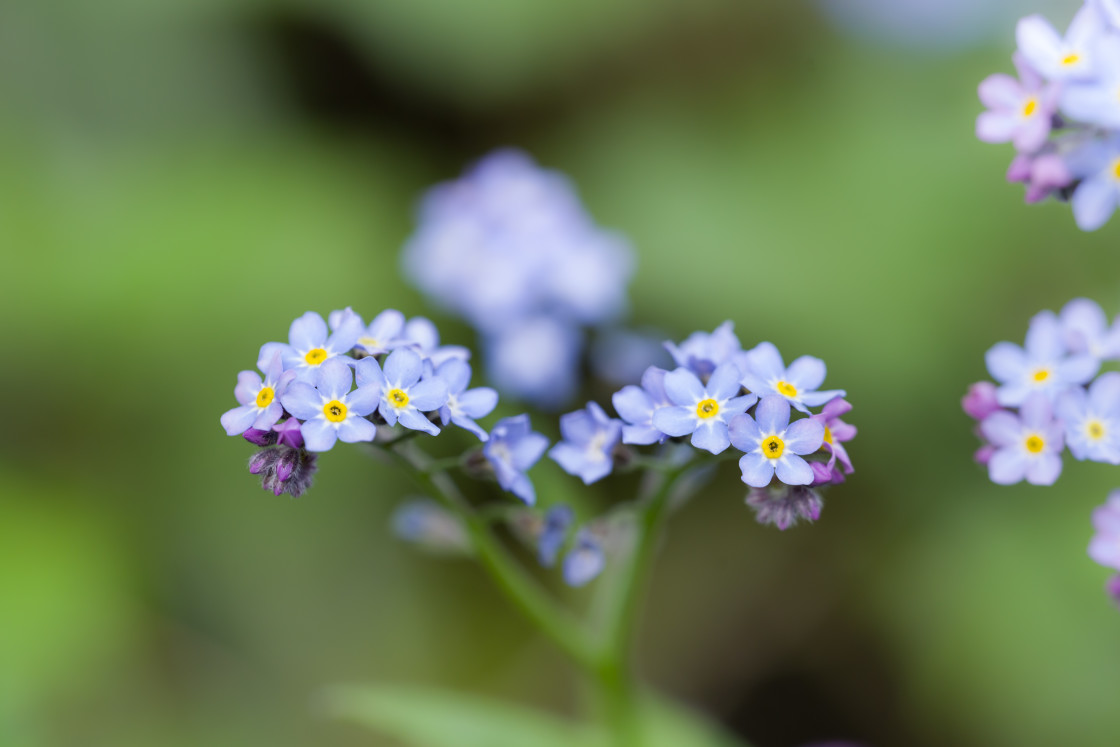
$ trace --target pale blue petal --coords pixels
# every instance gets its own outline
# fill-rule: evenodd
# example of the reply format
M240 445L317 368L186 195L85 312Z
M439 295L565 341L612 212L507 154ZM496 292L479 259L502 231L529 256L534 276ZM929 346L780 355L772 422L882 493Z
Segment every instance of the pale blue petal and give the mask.
M671 406L662 408L654 412L652 420L654 426L667 435L676 437L690 434L698 427L699 419L694 409L680 406Z
M447 402L448 396L446 384L441 378L434 378L418 382L408 390L411 405L424 412L437 410Z
M692 434L691 442L694 447L708 451L713 454L719 454L726 450L730 444L727 427L723 422L713 418L701 423Z
M599 431L599 426L590 413L584 410L579 410L562 415L559 420L560 429L562 437L565 441L578 445L583 445L589 442Z
M376 435L376 427L369 421L361 417L349 417L339 425L337 435L339 440L350 443L363 442L368 442L373 440Z
M546 437L538 433L530 433L515 443L510 444L510 449L514 466L521 471L526 471L538 461L548 448L549 442Z
M637 386L629 385L612 395L612 404L622 419L630 423L636 424L649 422L653 411L653 404L648 394L642 389Z
M361 318L354 313L343 317L339 326L327 341L326 347L330 352L338 354L346 353L355 347L358 339L364 331Z
M785 397L776 395L768 395L761 399L755 411L755 420L760 431L764 434L779 433L786 429L789 423L790 414L790 404Z
M358 387L376 387L379 391L384 389L386 385L385 378L380 367L375 359L371 357L367 357L358 361L355 365L356 381Z
M813 471L806 461L799 456L786 454L778 460L775 469L778 479L788 485L810 485L815 477Z
M764 381L779 379L785 375L785 367L781 356L777 348L771 342L762 342L754 348L746 352L742 359L747 363L748 369L745 373L753 376Z
M564 471L573 475L579 476L587 463L587 456L585 450L576 447L566 442L562 442L555 445L548 453L549 457L559 464Z
M762 488L768 486L775 472L773 461L758 453L750 453L743 456L739 461L739 466L742 473L742 481L751 487Z
M1065 345L1061 325L1056 314L1050 311L1043 311L1035 315L1032 319L1029 326L1024 347L1028 356L1035 361L1050 361L1060 358L1065 352Z
M1085 384L1096 374L1100 367L1100 361L1092 355L1076 355L1063 360L1058 366L1058 374L1062 381L1074 384Z
M1058 396L1055 402L1054 411L1058 418L1068 422L1082 419L1088 403L1088 396L1085 390L1080 387L1071 387Z
M1018 379L1022 376L1028 365L1026 355L1022 348L1010 342L999 342L987 351L985 359L989 372L997 382L1004 383Z
M446 382L449 394L457 395L463 392L469 384L472 372L469 364L462 360L455 358L442 363L435 374Z
M726 402L721 408L720 414L725 421L737 414L743 413L758 401L758 396L752 393L734 398Z
M1009 412L999 411L990 415L981 422L980 427L981 434L990 442L997 447L1010 446L1017 444L1022 435L1023 429L1019 419Z
M234 394L236 401L242 405L249 405L255 402L257 395L262 387L263 383L260 375L252 371L242 371L238 373Z
M383 347L399 338L404 330L405 322L405 317L403 313L394 309L386 309L376 316L367 328L368 336L375 338Z
M810 356L802 356L792 362L786 373L786 380L797 388L799 393L817 390L826 378L826 365L821 359Z
M333 447L338 437L336 428L322 417L305 422L300 429L307 450L317 452L327 451Z
M760 397L769 394L776 394L776 389L769 382L758 377L752 373L748 373L743 375L740 382L742 386L752 393Z
M472 418L480 418L489 415L495 408L499 399L499 395L494 389L486 387L480 387L462 393L457 399L460 411Z
M439 335L436 326L429 320L423 317L415 317L406 323L402 337L418 345L421 349L426 351L435 349L439 344Z
M344 324L347 318L351 316L356 316L359 320L359 324L363 324L361 317L354 312L350 306L342 310L334 310L329 313L327 318L330 330L335 330Z
M364 387L360 387L347 395L345 402L348 408L358 415L363 416L369 415L376 410L381 400L381 389L375 386L368 386Z
M423 371L422 359L414 350L402 348L392 352L385 361L384 372L385 378L391 385L406 388L410 387L419 380Z
M679 368L666 374L664 381L665 389L668 399L676 405L695 407L698 402L705 398L704 388L695 374L684 368Z
M1052 485L1060 475L1062 468L1061 458L1056 453L1045 452L1030 460L1025 473L1027 482L1034 485Z
M1117 190L1108 174L1099 174L1083 181L1074 191L1071 202L1076 223L1083 231L1095 231L1104 225L1111 217L1117 206Z
M341 399L350 391L353 381L353 372L344 362L337 358L331 358L322 363L319 367L319 391L330 400Z
M998 449L992 456L988 464L990 478L995 484L1008 485L1020 482L1025 475L1028 466L1028 462L1022 449L1017 446L1011 446L1007 448Z
M601 573L605 564L604 554L598 544L590 542L579 542L575 548L564 558L563 573L565 581L569 586L578 587L585 585Z
M820 449L824 438L824 425L818 420L803 418L791 424L783 437L786 451L795 454L810 454ZM788 484L794 484L784 480Z
M391 426L396 425L398 421L398 411L396 407L388 403L388 402L383 396L378 405L378 411L387 424Z
M322 414L323 398L315 388L304 382L296 382L289 386L285 394L280 398L285 409L294 416L302 420L309 420Z
M729 437L732 444L741 451L748 452L757 449L763 437L755 421L749 415L741 414L731 418L728 427Z
M293 348L304 351L325 346L328 332L326 323L318 313L309 311L291 323L289 334L289 342Z
M258 415L258 410L255 406L249 405L244 405L225 412L220 418L220 423L228 435L232 436L239 435L252 426Z
M706 388L706 392L708 396L718 401L722 401L733 397L739 393L741 387L740 383L741 373L737 366L732 363L723 363L716 368L709 380ZM690 404L687 402L680 402L679 404Z
M830 401L839 397L843 397L847 394L845 390L826 390L822 391L801 393L800 397L802 403L810 407L815 407L823 405Z
M261 410L253 424L254 428L265 431L270 430L275 423L282 417L284 409L280 401L274 399L267 407Z
M257 367L265 372L276 354L280 354L282 365L286 359L286 356L294 355L294 352L289 345L277 342L268 342L261 346L258 356Z
M414 407L409 406L398 410L397 417L400 424L409 429L422 431L432 435L436 435L440 432L440 428L433 423Z
M665 438L665 434L654 426L636 425L624 425L622 431L622 442L626 444L639 445L648 445L661 442Z
M512 482L508 490L521 499L528 505L534 505L536 498L535 489L532 483L526 475L518 473L514 477Z
M1114 372L1106 372L1099 377L1090 385L1088 395L1094 406L1112 415L1120 414L1120 373ZM1073 391L1083 391L1078 388Z
M1034 392L1025 399L1020 410L1020 420L1026 428L1039 429L1049 425L1052 418L1052 408L1051 403L1047 395L1041 392Z
M451 415L450 422L459 427L470 432L484 442L488 440L489 436L482 428L469 417L462 415ZM446 426L446 421L443 422Z

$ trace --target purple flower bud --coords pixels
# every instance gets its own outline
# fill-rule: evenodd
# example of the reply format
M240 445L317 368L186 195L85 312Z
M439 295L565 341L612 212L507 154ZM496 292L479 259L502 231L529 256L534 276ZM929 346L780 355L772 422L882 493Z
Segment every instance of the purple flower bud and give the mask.
M983 466L986 466L995 452L995 446L990 444L986 444L974 453L974 461Z
M1116 574L1109 578L1105 586L1106 591L1112 600L1120 607L1120 574Z
M835 462L831 463L813 461L809 463L813 473L813 482L810 484L814 487L831 484L837 484L845 482L844 473L837 467Z
M961 400L963 411L975 420L981 420L1000 409L997 399L997 386L989 381L981 381L971 385L967 394Z
M277 442L277 438L276 434L268 430L261 430L253 428L249 428L241 435L249 442L262 447L269 446Z
M824 503L816 491L803 486L782 486L772 489L752 489L745 501L756 513L756 520L762 524L772 524L783 530L795 525L800 518L811 522L818 520Z
M304 445L304 440L300 428L300 422L295 418L289 418L283 422L273 426L273 430L278 434L278 444L296 449L302 449Z
M275 462L276 458L275 451L271 449L263 449L252 456L249 461L249 470L251 474L259 474L272 466Z
M298 451L293 449L287 449L282 454L276 465L276 473L277 479L283 482L287 481L291 476L298 462Z

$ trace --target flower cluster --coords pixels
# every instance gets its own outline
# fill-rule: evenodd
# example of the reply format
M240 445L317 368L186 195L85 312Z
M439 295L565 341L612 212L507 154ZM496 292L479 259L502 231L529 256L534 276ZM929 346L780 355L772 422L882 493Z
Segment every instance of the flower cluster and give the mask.
M1085 298L1069 302L1058 315L1046 310L1032 318L1023 348L1007 341L996 344L986 354L987 367L995 382L974 383L961 403L966 413L979 422L977 430L984 443L974 458L987 467L993 483L1012 484L1025 480L1036 485L1052 485L1061 473L1063 450L1067 447L1075 459L1120 464L1120 373L1108 372L1096 376L1103 362L1120 360L1120 320L1109 323L1099 305Z
M533 493L522 473L539 458L547 443L538 448L534 457L519 445L526 435L511 436L504 420L496 424L493 438L475 421L490 414L498 403L497 393L488 387L470 388L471 372L466 348L440 345L438 332L430 321L419 317L408 320L397 310L386 310L367 324L350 308L330 313L329 323L316 313L308 312L291 323L288 343L269 342L262 345L257 364L264 376L252 371L240 372L234 394L240 404L220 417L227 435L240 435L263 449L250 461L250 472L262 475L263 486L277 494L300 495L309 487L317 453L329 450L338 442L368 442L393 439L393 427L436 435L449 424L465 430L487 444L492 467L503 487L530 501ZM516 454L515 465L504 457L508 453Z
M480 332L490 379L504 392L546 407L561 405L576 391L585 328L598 326L620 316L626 307L626 288L632 273L632 251L624 238L598 227L581 203L572 185L562 174L538 168L524 152L501 149L478 162L461 179L436 186L424 197L419 210L419 225L404 250L404 265L407 276L435 303L466 320Z
M1063 36L1042 16L1034 15L1019 20L1016 34L1018 47L1013 59L1019 78L1003 74L991 75L980 84L979 95L987 110L978 117L975 129L980 140L993 143L1012 142L1017 152L1006 178L1027 184L1026 201L1035 203L1051 195L1070 200L1078 227L1089 232L1106 224L1120 202L1120 0L1088 0L1076 15Z
M590 484L608 476L616 464L629 458L625 448L663 443L671 439L688 439L692 446L717 456L733 446L740 453L739 462L743 482L755 490L748 500L760 522L789 527L799 517L814 521L820 514L820 497L812 488L843 481L854 469L843 443L855 437L856 429L839 418L851 409L841 390L820 390L827 372L823 361L806 355L786 366L777 348L766 341L749 350L743 350L730 321L710 333L696 332L681 344L664 343L678 367L671 371L649 366L638 385L625 385L611 400L620 419L610 418L597 403L561 417L562 440L549 454L564 470ZM794 410L804 415L791 421ZM814 415L810 408L824 407Z
M598 576L604 570L608 557L618 546L624 533L618 522L612 521L610 517L602 517L576 527L575 512L567 504L559 504L551 507L542 515L527 510L514 513L509 520L512 531L527 544L535 549L539 563L546 568L554 568L563 551L562 573L565 583L574 587L584 586Z

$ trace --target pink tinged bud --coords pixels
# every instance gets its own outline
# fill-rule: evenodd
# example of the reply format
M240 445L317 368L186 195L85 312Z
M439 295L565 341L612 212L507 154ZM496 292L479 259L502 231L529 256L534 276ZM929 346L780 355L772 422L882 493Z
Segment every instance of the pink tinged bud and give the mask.
M1112 600L1120 607L1120 574L1116 574L1109 578L1105 586L1106 591Z
M249 462L249 470L251 474L259 474L266 469L274 457L270 450L263 450L254 455Z
M977 420L981 420L1000 409L996 396L997 388L992 382L983 381L972 384L967 394L961 401L963 410L971 417Z
M1007 172L1006 176L1007 182L1028 182L1031 177L1031 171L1032 159L1029 155L1019 154L1012 160Z
M986 466L990 460L996 449L993 445L988 444L976 451L974 455L974 459L978 464Z
M291 475L295 467L298 460L299 452L295 450L287 450L281 457L276 468L276 476L282 482L287 481Z

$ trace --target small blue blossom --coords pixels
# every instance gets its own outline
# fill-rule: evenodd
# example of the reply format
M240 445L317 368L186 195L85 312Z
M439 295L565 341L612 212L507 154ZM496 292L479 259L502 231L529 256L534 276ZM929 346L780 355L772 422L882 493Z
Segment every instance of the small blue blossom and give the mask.
M279 353L276 353L266 367L261 369L266 373L264 380L254 371L243 371L238 374L238 383L234 390L235 397L241 406L228 411L221 416L220 421L227 434L232 436L242 434L251 429L267 431L281 418L283 411L280 399L295 376L295 372L284 372Z
M724 363L716 368L706 386L689 369L679 368L664 376L665 393L674 406L655 410L652 418L654 426L667 435L677 437L692 434L691 444L714 454L722 453L729 445L728 423L733 417L744 412L758 400L754 394L739 396L741 372L733 363Z
M1093 75L1096 42L1104 31L1103 21L1096 9L1086 5L1076 14L1064 37L1060 36L1051 24L1042 16L1034 15L1021 19L1015 32L1019 51L1028 64L1050 80L1059 81L1084 79Z
M452 359L469 360L470 352L466 347L455 345L441 345L439 333L434 323L424 317L414 317L405 323L398 344L412 349L418 353L424 361L430 361L435 368Z
M593 532L584 526L577 533L573 548L565 557L563 565L563 573L565 581L570 586L579 587L588 583L601 573L605 565L605 555L603 546Z
M632 385L624 387L611 397L615 409L626 423L622 429L622 441L627 444L644 445L663 442L668 436L653 424L653 418L656 411L666 407L674 406L665 392L664 379L668 372L655 366L651 366L643 373L640 387Z
M294 370L298 381L310 383L314 381L319 367L326 361L339 356L345 356L350 352L362 330L360 318L355 315L346 317L345 322L328 337L327 324L319 314L308 311L291 324L288 344L273 342L265 343L261 349L257 366L263 369L278 351L281 356L285 370Z
M623 423L609 417L597 403L589 402L586 409L565 414L560 419L560 428L563 439L550 450L549 455L568 473L580 477L585 484L591 484L609 475L614 466L613 451L620 441Z
M845 390L834 390L818 391L826 376L826 366L820 359L810 356L803 356L794 360L787 369L776 346L768 342L764 342L743 354L740 360L743 370L742 385L758 396L777 395L786 399L792 407L804 413L810 413L809 408L822 405L835 398L846 396Z
M531 424L527 413L517 416L500 419L492 428L489 439L483 447L483 454L493 468L498 482L502 489L513 493L528 505L534 505L536 498L534 486L525 473L539 460L550 444L546 437L531 430Z
M560 504L550 508L545 514L540 529L540 534L538 540L538 558L542 566L550 568L554 566L559 553L563 546L568 532L574 521L574 513L570 507L564 504Z
M446 510L436 501L427 498L411 500L401 505L394 511L391 521L392 529L397 536L426 550L437 553L463 554L470 552L470 542L465 529L460 519Z
M1018 416L1008 411L1000 411L988 416L980 423L980 433L995 447L988 462L990 480L998 484L1005 485L1018 483L1025 478L1028 483L1036 485L1052 485L1062 471L1061 453L1064 441L1064 430L1062 422L1053 418L1051 402L1044 392L1029 393Z
M1110 42L1097 44L1094 50L1096 54L1094 65L1095 74L1088 80L1067 83L1062 91L1061 102L1062 109L1068 116L1086 123L1112 129L1120 127L1120 101L1117 96L1120 92L1120 47L1113 38Z
M1065 342L1069 351L1073 353L1086 353L1099 360L1114 360L1120 358L1120 319L1116 320L1110 325L1101 307L1091 299L1079 298L1068 302L1060 313L1060 320Z
M374 388L379 392L379 401L377 409L388 425L392 426L398 423L407 428L437 435L441 429L430 421L425 413L439 410L447 401L448 395L447 384L438 377L422 378L425 366L418 353L408 348L401 348L392 352L385 361L384 372L374 358L364 358L356 364L358 386Z
M1111 218L1120 200L1120 135L1113 135L1105 140L1090 140L1067 155L1067 164L1073 176L1081 180L1070 200L1076 223L1083 231L1093 231L1099 229Z
M341 360L332 358L317 367L315 386L301 381L295 381L281 398L284 408L294 416L304 421L299 428L307 450L317 452L326 451L333 447L336 441L353 442L372 441L376 433L376 427L365 418L376 409L380 393L377 387L359 385L358 389L351 391L355 372Z
M1061 324L1054 312L1044 311L1032 318L1023 349L1009 342L1000 342L988 350L985 357L989 372L1000 385L997 394L997 401L1006 408L1022 405L1032 392L1042 392L1052 399L1072 385L1082 385L1094 376L1099 368L1099 362L1089 354L1068 356Z
M350 323L350 317L356 317L362 330L355 343L356 350L367 355L377 356L387 353L405 342L402 338L405 325L405 315L396 309L386 309L380 313L366 326L360 317L348 307L344 310L332 312L328 318L331 329L336 330Z
M734 332L734 324L728 319L711 333L695 332L679 345L667 340L664 345L678 366L689 369L703 380L709 377L720 364L734 361L736 356L741 352L740 342Z
M1110 372L1101 375L1089 387L1088 391L1080 387L1072 387L1058 397L1055 406L1055 412L1064 424L1066 444L1076 459L1120 464L1120 373Z
M790 424L790 402L780 395L768 395L759 402L754 418L746 414L739 415L732 419L729 428L731 443L746 454L739 460L743 483L755 488L763 488L769 485L774 476L787 485L811 485L814 480L813 470L802 457L820 450L824 440L825 428L819 420L804 418Z
M579 329L549 317L539 317L526 320L484 339L487 367L491 380L500 391L550 410L560 407L570 400L578 387L580 355L583 344L583 336Z
M446 402L439 410L441 421L445 426L450 422L474 434L482 441L486 441L488 437L486 433L474 420L490 414L498 403L498 394L493 388L483 387L467 390L472 373L470 366L463 359L453 358L446 361L435 370L435 376L443 381L447 385L448 395Z

